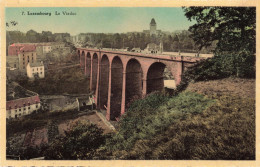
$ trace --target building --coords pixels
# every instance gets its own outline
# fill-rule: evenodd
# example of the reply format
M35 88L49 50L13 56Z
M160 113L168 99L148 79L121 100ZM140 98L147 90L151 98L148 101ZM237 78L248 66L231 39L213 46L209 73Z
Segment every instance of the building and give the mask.
M155 54L164 52L163 51L163 46L161 42L159 45L158 45L154 43L149 43L145 49L144 50L145 53L150 53Z
M20 70L25 72L26 71L26 67L28 63L32 63L36 61L37 57L36 50L36 46L32 44L23 44L17 43L19 44L13 44L8 47L8 51L7 62L10 68L16 68Z
M43 62L36 62L34 63L28 63L27 68L27 77L31 79L34 79L36 75L37 76L40 78L44 78L45 76L44 70L44 66Z
M95 104L95 100L94 96L86 96L84 97L80 97L76 98L78 109L78 111L82 111L88 109L88 110L92 110L96 108Z
M19 99L8 101L6 103L6 118L8 119L13 118L17 118L25 115L32 114L30 113L35 112L40 109L40 99L38 95L30 97L25 98L21 98Z
M12 83L8 83L6 91L7 92L6 111L6 118L8 119L13 118L17 118L26 115L30 114L33 112L35 112L41 108L40 99L38 94L36 93L25 89L16 83L14 82L10 82Z
M161 30L157 30L157 25L154 18L152 18L150 24L150 30L143 30L144 33L149 34L151 35L149 36L155 35L156 36L160 36L162 32Z
M55 43L52 43L52 49L63 49L65 47L65 43L59 42Z
M139 48L135 48L131 49L131 52L141 52L141 49Z

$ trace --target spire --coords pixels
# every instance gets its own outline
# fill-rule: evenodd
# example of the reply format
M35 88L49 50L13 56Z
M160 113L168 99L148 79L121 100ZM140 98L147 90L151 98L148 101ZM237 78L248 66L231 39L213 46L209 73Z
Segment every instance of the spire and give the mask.
M154 18L153 17L150 23L152 26L152 24L155 25L156 23Z

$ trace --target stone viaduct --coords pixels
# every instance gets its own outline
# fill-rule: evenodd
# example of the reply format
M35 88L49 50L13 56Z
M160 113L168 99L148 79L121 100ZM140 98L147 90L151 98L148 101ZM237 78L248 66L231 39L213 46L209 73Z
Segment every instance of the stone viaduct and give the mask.
M77 53L80 60L80 66L89 80L90 85L89 89L95 94L96 108L106 110L106 118L109 120L116 120L124 113L130 102L136 99L141 98L154 91L161 91L164 87L164 80L163 76L164 70L166 67L171 73L174 78L177 86L181 81L182 73L188 67L204 58L194 57L173 56L167 55L149 54L111 50L105 50L85 48L77 48Z

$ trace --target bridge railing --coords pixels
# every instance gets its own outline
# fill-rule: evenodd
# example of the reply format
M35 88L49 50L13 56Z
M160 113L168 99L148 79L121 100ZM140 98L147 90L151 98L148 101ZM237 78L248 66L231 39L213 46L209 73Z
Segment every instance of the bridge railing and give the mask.
M122 55L135 56L147 58L160 59L170 60L175 61L179 61L196 62L205 59L209 58L211 56L205 57L193 57L191 56L196 54L192 53L181 53L180 55L170 54L157 54L141 53L125 51L111 50L98 49L88 48L76 48L79 50L83 50L87 51L96 52L106 53Z

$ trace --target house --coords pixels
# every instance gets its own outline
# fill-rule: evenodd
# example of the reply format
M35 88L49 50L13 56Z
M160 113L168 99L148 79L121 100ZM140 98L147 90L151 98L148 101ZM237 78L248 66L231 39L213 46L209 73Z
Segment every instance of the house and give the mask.
M92 96L85 96L76 98L76 99L78 106L78 111L87 110L85 109L92 110L96 108L95 104L95 100L94 96L90 95Z
M155 54L164 52L163 51L163 47L161 42L160 45L158 45L154 43L149 43L145 49L144 50L145 53L150 53Z
M27 77L31 79L34 79L36 75L40 78L44 78L45 76L44 69L44 65L42 61L41 62L29 63L28 62L27 69Z
M36 50L36 46L32 44L28 44L16 43L17 44L13 44L8 47L8 51L7 62L11 68L16 68L23 72L26 72L26 67L28 63L32 63L36 61L37 57Z
M141 52L141 49L139 48L135 48L131 49L131 52Z
M30 114L33 112L35 112L40 109L41 105L40 104L40 99L38 93L37 95L29 97L21 98L13 100L7 101L6 104L6 118L8 119L13 118L17 118L26 115Z

